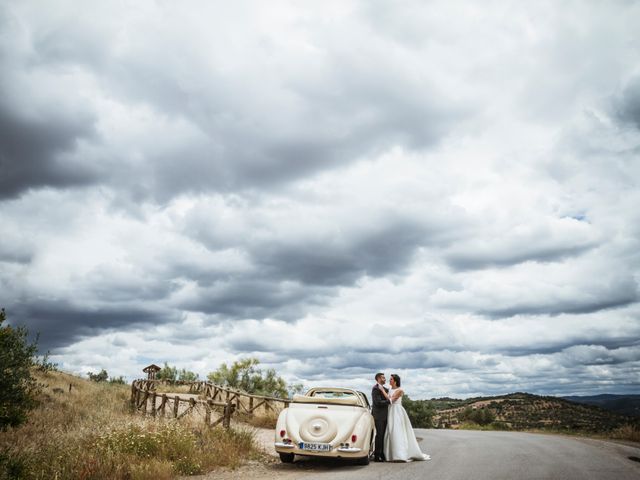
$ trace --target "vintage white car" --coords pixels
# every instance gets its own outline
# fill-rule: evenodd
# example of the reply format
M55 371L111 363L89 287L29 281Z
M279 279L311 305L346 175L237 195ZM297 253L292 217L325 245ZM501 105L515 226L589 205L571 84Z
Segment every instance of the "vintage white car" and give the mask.
M317 387L311 389L304 395L295 395L289 406L280 413L275 430L275 449L279 454L281 461L287 463L293 462L296 455L351 458L364 465L369 464L369 456L373 449L375 426L367 397L361 392L352 389Z

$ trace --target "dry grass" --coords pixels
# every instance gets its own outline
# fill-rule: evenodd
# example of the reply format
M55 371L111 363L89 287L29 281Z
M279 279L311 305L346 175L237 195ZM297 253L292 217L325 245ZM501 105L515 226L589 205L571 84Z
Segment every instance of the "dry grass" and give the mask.
M240 421L247 424L258 428L275 429L277 422L278 418L278 414L272 413L274 414L269 414L260 416L258 415L236 414L236 418Z
M156 385L156 393L184 393L188 394L191 393L189 385L169 384L158 382Z
M612 432L611 438L626 440L636 442L640 442L640 425L625 425Z
M46 385L41 396L41 405L30 414L29 421L19 428L0 433L0 479L18 478L31 479L170 479L176 476L204 473L218 466L237 468L244 460L258 455L251 432L237 430L211 429L184 421L155 420L130 411L129 403L130 387L126 385L97 384L60 372L39 374L39 380Z

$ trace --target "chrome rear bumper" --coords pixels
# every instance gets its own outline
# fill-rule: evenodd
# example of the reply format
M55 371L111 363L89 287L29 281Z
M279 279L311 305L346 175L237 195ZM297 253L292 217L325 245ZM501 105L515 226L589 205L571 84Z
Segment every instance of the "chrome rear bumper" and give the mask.
M291 448L291 449L295 448L295 445L291 443L274 442L276 443L274 444L276 448Z

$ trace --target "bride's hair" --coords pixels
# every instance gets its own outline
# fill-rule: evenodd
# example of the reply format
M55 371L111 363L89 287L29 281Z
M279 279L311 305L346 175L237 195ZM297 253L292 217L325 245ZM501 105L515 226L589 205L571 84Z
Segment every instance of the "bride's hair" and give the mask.
M401 385L401 379L399 375L395 374L391 374L391 376L394 380L396 384L397 387L400 387Z

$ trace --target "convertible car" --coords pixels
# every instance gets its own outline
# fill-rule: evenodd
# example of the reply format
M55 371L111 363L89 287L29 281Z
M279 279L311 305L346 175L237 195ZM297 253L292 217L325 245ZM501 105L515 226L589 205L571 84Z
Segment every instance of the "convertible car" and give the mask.
M369 464L369 456L372 451L375 432L374 420L370 412L369 403L364 393L352 389L317 387L311 389L304 395L295 395L289 406L280 413L275 432L275 449L278 453L282 462L289 463L293 462L296 455L351 458L364 465Z

